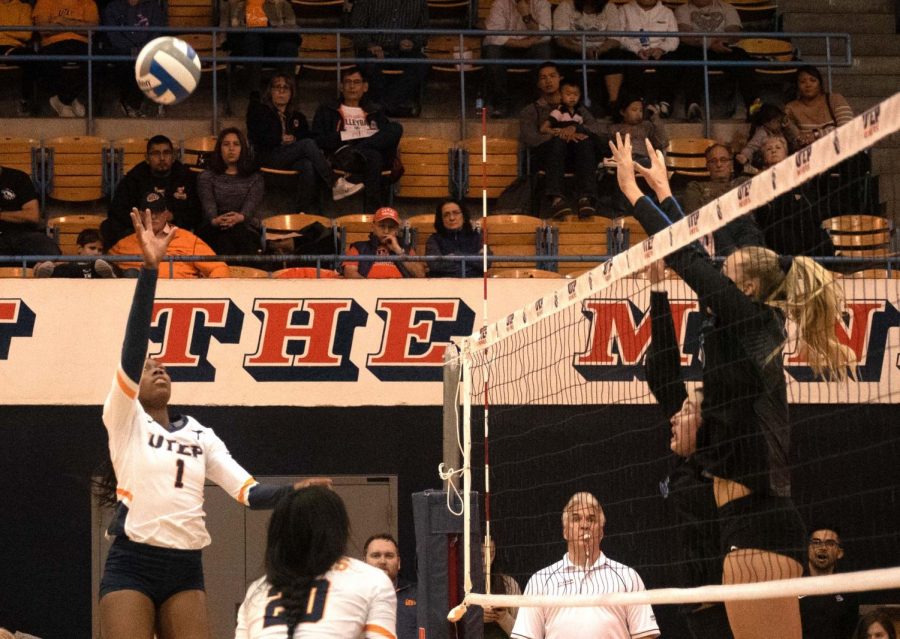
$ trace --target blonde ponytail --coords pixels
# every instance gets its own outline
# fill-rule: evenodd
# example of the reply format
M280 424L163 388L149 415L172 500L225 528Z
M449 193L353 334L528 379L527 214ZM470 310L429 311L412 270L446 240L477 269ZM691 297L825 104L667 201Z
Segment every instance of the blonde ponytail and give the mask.
M809 257L802 256L794 257L785 274L779 256L771 250L760 247L745 247L740 249L741 279L756 279L759 284L759 298L769 305L780 309L798 326L800 338L804 344L809 364L817 376L835 380L844 380L856 366L853 351L838 341L835 332L836 322L840 321L843 305L843 294L832 273Z

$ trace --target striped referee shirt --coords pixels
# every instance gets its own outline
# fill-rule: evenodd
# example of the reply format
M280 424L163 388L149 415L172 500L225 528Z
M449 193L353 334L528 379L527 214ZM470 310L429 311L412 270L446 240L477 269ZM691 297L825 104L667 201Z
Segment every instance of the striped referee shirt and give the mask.
M569 639L576 637L583 639L632 639L657 637L660 633L650 605L558 608L521 607L511 635L513 639ZM562 560L535 573L529 580L524 595L548 595L552 596L597 595L608 593L644 591L645 587L638 573L628 566L612 560L601 553L596 562L586 569L571 562L567 554Z

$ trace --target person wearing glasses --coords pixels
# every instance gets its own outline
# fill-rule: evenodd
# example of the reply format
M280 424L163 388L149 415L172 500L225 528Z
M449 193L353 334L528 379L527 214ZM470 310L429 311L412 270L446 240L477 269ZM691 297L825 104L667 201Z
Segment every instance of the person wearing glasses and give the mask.
M366 212L371 212L388 204L382 178L382 170L394 168L403 127L399 123L390 121L382 108L368 98L368 80L362 68L350 67L341 71L341 93L338 102L320 104L314 115L312 133L319 145L331 162L333 167L346 173L350 182L364 184L364 207Z
M307 119L297 105L296 86L293 76L279 71L270 80L261 101L251 100L248 105L246 120L248 137L257 159L262 166L277 169L290 169L299 171L295 205L297 211L310 212L319 208L319 193L322 183L331 190L334 202L360 191L364 185L351 183L342 176L336 179L322 151L313 139Z
M856 607L846 594L837 594L800 597L800 606L804 639L845 639L851 636L857 620ZM836 570L837 564L845 555L837 527L823 527L812 530L809 536L807 548L807 576L824 576L833 574Z

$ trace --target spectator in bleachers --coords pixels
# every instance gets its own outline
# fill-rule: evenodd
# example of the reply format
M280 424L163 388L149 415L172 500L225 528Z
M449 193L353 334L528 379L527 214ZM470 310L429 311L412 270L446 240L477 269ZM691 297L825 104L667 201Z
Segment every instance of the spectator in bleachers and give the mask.
M257 170L244 134L235 127L228 127L219 133L210 162L210 168L202 173L196 181L205 223L196 232L218 255L248 255L261 253L260 208L265 195L263 175Z
M705 152L707 170L709 174L709 180L698 180L689 182L681 201L685 212L690 213L723 195L748 179L745 175L734 179L734 159L730 150L724 145L718 143L709 147ZM765 246L763 236L752 215L744 215L713 232L712 238L704 238L703 243L712 255L727 256L737 249L747 246Z
M199 278L220 278L229 276L229 267L222 261L195 262L176 261L160 264L160 278L188 279ZM142 211L149 210L152 228L156 236L163 237L170 232L172 215L164 195L151 191L145 195L138 208ZM174 236L165 253L169 256L216 256L215 252L197 236L186 230L176 227ZM140 255L142 250L135 232L118 241L109 251L109 255ZM128 277L136 277L143 263L139 260L134 262L118 262L117 267Z
M10 64L15 63L11 58L21 55L27 55L35 53L30 44L32 37L32 32L27 30L21 31L0 31L0 59ZM0 24L7 26L32 26L32 6L20 0L0 0ZM21 95L18 106L19 115L29 115L33 107L29 99L31 78L33 65L25 62L16 63L22 70Z
M299 170L296 198L296 211L308 212L318 208L320 188L322 184L331 190L332 197L336 202L363 189L363 184L354 184L341 177L336 179L331 167L326 160L324 153L313 139L307 119L299 109L296 98L296 86L292 75L277 72L270 80L262 101L250 100L246 118L248 137L258 160L264 167Z
M660 108L656 105L645 106L650 115L649 119L644 119L645 103L639 96L628 90L621 95L613 116L613 122L609 127L608 135L612 140L617 132L623 137L630 134L632 141L634 159L644 165L649 166L645 140L649 138L655 149L666 149L668 142L668 135L665 125L660 118Z
M145 160L134 166L122 179L117 186L108 210L108 218L100 225L105 247L110 247L123 237L133 232L133 225L130 218L130 212L141 200L147 192L154 191L166 196L173 217L172 224L194 232L201 224L202 218L194 173L175 158L175 152L171 139L162 135L155 135L148 140Z
M520 115L520 141L530 151L532 158L531 171L543 170L545 174L545 194L551 217L563 217L572 213L572 208L568 202L564 188L564 175L567 167L575 173L575 191L578 217L594 216L597 191L596 169L597 159L595 145L590 135L603 136L601 124L586 110L582 125L584 132L579 132L575 123L563 128L550 128L548 133L540 129L553 111L559 109L561 101L559 69L555 63L547 62L538 67L538 88L541 94L537 100L523 109Z
M60 249L43 231L38 197L30 177L20 170L0 166L0 255L60 255Z
M392 168L397 158L397 150L403 131L402 125L389 120L382 108L369 99L367 78L360 68L349 68L341 71L341 96L337 102L321 104L315 113L312 128L314 138L330 160L334 168L349 174L349 181L356 184L361 180L365 188L364 207L367 212L384 205L386 197L383 187L382 172Z
M786 133L786 120L785 113L777 106L769 103L761 104L759 109L751 118L752 123L748 141L739 153L735 156L735 160L741 165L759 168L763 167L762 154L762 147L771 136L785 137Z
M671 114L671 107L674 95L674 83L679 79L673 68L654 65L654 61L663 61L675 59L674 54L679 44L678 36L642 36L626 37L621 40L624 57L646 61L648 65L630 66L626 67L626 83L630 89L642 96L647 104L658 106L661 117L666 118ZM678 32L678 24L672 11L659 0L632 0L621 7L623 30L637 32ZM655 69L656 73L647 73L647 69ZM635 143L635 148L641 145Z
M361 59L380 59L389 58L424 59L425 34L400 34L395 31L402 29L423 29L428 27L428 12L426 0L367 0L353 3L349 26L360 29L381 28L381 33L353 34L353 41L357 57ZM389 65L360 62L368 79L372 99L382 104L387 114L393 117L418 117L421 110L421 91L429 67L424 64ZM398 76L387 76L382 72L389 69L403 71Z
M823 181L828 179L829 175L823 174L774 199L754 212L756 220L764 235L765 246L782 255L834 256L834 248L829 236L820 223L829 216L827 197L822 197ZM761 148L766 169L788 158L788 143L782 136L771 136Z
M738 38L732 34L740 32L742 27L740 18L735 8L722 0L690 0L674 9L679 31L686 32L710 32L721 33L722 37L711 37L706 40L706 58L711 61L747 61L751 59L745 51L735 45ZM684 88L686 115L689 120L700 121L703 116L702 108L704 89L704 68L700 66L689 66L679 70L680 80ZM722 69L736 85L743 99L743 106L737 106L733 114L736 119L746 120L749 112L759 97L753 68L748 66L735 66ZM682 36L675 57L684 60L703 60L703 38Z
M157 37L160 33L152 31L149 27L160 27L166 24L165 10L159 0L111 0L103 9L103 24L111 26L131 26L136 28L132 31L112 31L105 33L110 46L108 53L112 55L130 55L135 57L146 43ZM114 69L112 79L119 89L119 106L126 117L144 117L141 108L145 96L134 80L134 63L130 61L113 62Z
M557 31L576 31L591 32L622 31L622 21L621 14L616 4L610 0L562 0L553 13L553 29ZM613 60L622 58L619 39L600 35L592 35L585 38L585 55L589 60ZM607 102L610 111L618 99L624 76L623 68L612 66L591 67L603 75ZM566 50L570 57L574 52L576 57L581 58L582 42L580 37L570 36L560 36L555 39L557 45Z
M296 19L292 3L288 0L222 0L220 6L220 27L246 27L252 30L242 33L229 33L227 40L233 54L242 56L298 58L301 37L296 33L278 33L266 32L267 28L283 28L296 26ZM248 74L247 85L251 92L261 90L262 86L261 74L262 62L246 63ZM295 62L277 64L281 72L293 75Z
M552 29L552 8L548 0L494 0L485 23L485 31L543 31ZM552 44L549 37L534 35L525 36L507 35L489 35L484 38L481 57L485 59L497 59L510 58L543 60L552 58ZM510 103L506 67L502 65L486 65L483 92L491 117L505 117L509 114Z
M372 232L366 241L354 242L346 251L347 255L390 256L415 256L415 248L404 249L399 242L400 217L397 211L388 207L381 207L374 215ZM354 279L363 279L423 278L426 274L426 266L424 262L397 261L369 261L351 262L344 262L344 277Z
M785 110L789 123L787 129L788 139L795 150L806 146L832 130L849 122L853 117L853 112L843 95L825 92L822 76L818 69L812 66L803 66L798 69L796 78L798 98L786 104Z
M40 64L40 74L53 95L49 100L50 105L60 117L84 117L86 113L85 107L79 96L87 84L87 64L82 62L48 61ZM36 26L69 26L82 28L99 25L99 16L97 6L93 0L37 0L33 12L33 21ZM39 31L40 53L44 55L88 55L88 44L87 31Z
M36 265L34 271L35 277L47 277L77 279L114 278L115 274L111 265L104 260L98 259L93 261L73 262L58 262L48 261ZM98 256L103 254L103 247L99 230L95 228L90 228L81 230L76 239L76 249L77 255L86 256Z
M468 209L462 201L447 199L439 203L436 208L434 222L435 233L429 236L426 246L426 256L482 255L484 250L482 234L473 227ZM465 261L465 275L463 275L463 263L458 261L436 261L428 263L428 276L433 277L481 277L483 273L483 261Z

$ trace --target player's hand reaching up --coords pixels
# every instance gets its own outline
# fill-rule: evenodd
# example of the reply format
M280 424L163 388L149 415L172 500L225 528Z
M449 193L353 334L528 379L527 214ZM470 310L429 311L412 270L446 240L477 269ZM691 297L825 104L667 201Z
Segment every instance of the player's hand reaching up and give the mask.
M142 213L133 207L130 214L138 243L141 249L144 260L143 266L148 269L157 269L159 264L166 256L168 247L173 238L176 231L176 227L170 227L168 231L157 234L153 229L152 218L150 211L146 210Z
M626 134L623 139L621 133L617 132L615 136L615 141L610 140L609 144L615 161L618 184L622 192L633 206L643 194L636 183L635 166L632 155L632 145L630 135Z
M668 178L668 171L665 165L665 159L662 151L655 149L649 139L645 140L648 155L651 161L651 168L646 168L638 164L635 165L635 170L643 177L644 177L657 196L659 202L663 202L664 200L672 195Z

